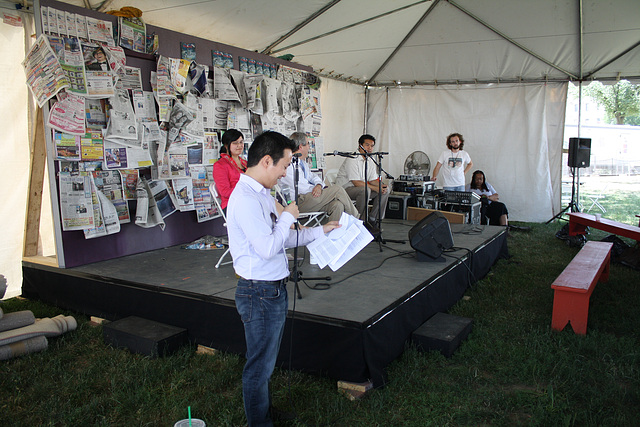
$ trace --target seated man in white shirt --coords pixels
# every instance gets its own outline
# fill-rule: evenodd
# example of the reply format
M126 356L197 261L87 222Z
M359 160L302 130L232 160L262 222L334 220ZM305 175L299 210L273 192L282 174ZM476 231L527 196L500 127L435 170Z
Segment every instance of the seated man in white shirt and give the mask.
M372 208L368 218L371 225L379 219L384 219L389 193L386 183L381 185L381 195L380 192L376 165L370 158L360 155L355 158L346 158L339 170L336 180L336 185L340 185L344 187L346 192L350 198L356 201L356 208L360 214L361 219L365 218L364 212L368 207L368 201L372 198ZM365 154L363 152L372 153L375 143L375 139L372 135L365 134L358 139L359 152ZM367 165L366 178L365 175L365 162ZM366 186L366 196L365 193L365 184Z
M288 192L290 198L294 199L294 191L295 169L298 168L298 208L301 213L310 212L326 212L328 216L327 221L339 221L343 211L358 218L359 214L343 187L335 185L325 188L322 179L312 173L306 161L308 156L309 148L307 137L304 133L297 132L292 134L290 138L294 143L296 147L294 154L301 153L296 162L292 162L287 169L286 176L279 180L279 184L283 192Z

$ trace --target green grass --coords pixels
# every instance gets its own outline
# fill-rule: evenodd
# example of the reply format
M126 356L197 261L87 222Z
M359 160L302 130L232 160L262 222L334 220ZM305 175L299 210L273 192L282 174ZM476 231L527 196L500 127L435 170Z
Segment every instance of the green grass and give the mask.
M587 336L576 336L570 327L559 333L550 330L553 295L550 284L578 251L553 236L563 223L531 224L531 232L513 232L508 240L511 259L498 261L487 277L468 290L466 297L449 310L452 314L474 318L473 331L450 360L435 352L423 353L408 344L403 355L388 367L389 384L354 403L338 393L334 379L277 369L272 380L275 406L288 409L290 398L300 419L288 425L357 426L529 425L552 426L628 426L640 424L640 344L637 337L640 326L640 272L618 265L612 265L609 283L598 285L592 295ZM204 419L210 427L244 425L241 389L243 358L232 354L200 355L190 346L167 358L151 359L104 345L101 326L92 326L86 317L35 301L12 299L2 303L4 312L30 309L39 317L50 317L61 313L74 315L79 322L78 330L49 340L49 350L0 363L0 426L71 425L114 426L172 426L174 422L185 417L190 404L193 416ZM602 238L594 231L589 239Z
M628 224L637 226L639 218L634 215L640 215L640 193L637 188L640 188L640 177L636 176L592 176L583 178L580 192L580 201L583 206L583 212L589 211L589 213L601 213L604 217ZM592 208L592 201L591 197L601 196L598 201L607 211L603 213L595 204Z

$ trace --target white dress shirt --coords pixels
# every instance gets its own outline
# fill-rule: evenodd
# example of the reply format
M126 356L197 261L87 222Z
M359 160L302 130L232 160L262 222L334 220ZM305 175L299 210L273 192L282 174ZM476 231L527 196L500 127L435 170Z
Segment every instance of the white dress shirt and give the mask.
M298 194L306 194L311 192L316 185L324 186L322 179L310 171L307 163L303 160L299 160L296 162L292 161L288 167L286 172L286 176L279 180L280 187L285 191L289 189L290 196L293 200L295 173L295 168L297 167L299 172L298 183Z
M236 274L248 280L258 280L277 281L289 276L288 262L285 249L290 247L306 245L320 236L323 232L322 226L297 231L290 228L296 219L289 213L284 211L279 218L275 206L275 201L268 190L261 184L246 174L242 174L230 197L227 209L227 224L230 252L233 260L233 264Z

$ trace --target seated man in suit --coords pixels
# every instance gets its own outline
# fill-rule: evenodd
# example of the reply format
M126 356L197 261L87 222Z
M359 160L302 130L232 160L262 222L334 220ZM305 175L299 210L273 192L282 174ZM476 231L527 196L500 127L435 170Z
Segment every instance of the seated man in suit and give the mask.
M290 138L297 147L293 155L300 154L296 162L292 161L286 172L286 176L279 180L280 186L284 193L289 193L289 197L293 200L294 194L295 167L298 167L298 208L300 213L311 212L326 212L328 216L327 221L339 221L343 211L358 218L358 212L343 188L336 185L324 187L323 180L311 173L306 160L309 152L309 144L305 133L297 132L292 134Z

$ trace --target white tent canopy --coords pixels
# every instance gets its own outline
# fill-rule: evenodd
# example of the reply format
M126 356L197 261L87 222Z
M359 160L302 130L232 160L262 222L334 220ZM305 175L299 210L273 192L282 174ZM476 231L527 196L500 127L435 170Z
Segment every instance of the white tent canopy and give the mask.
M224 0L187 2L180 0L67 0L66 3L82 7L98 4L100 10L118 9L124 6L134 6L142 10L145 22L187 34L273 55L294 54L296 62L311 66L319 73L371 84L420 83L522 81L638 78L640 74L640 9L637 0L537 0L282 0L265 2L257 0Z

